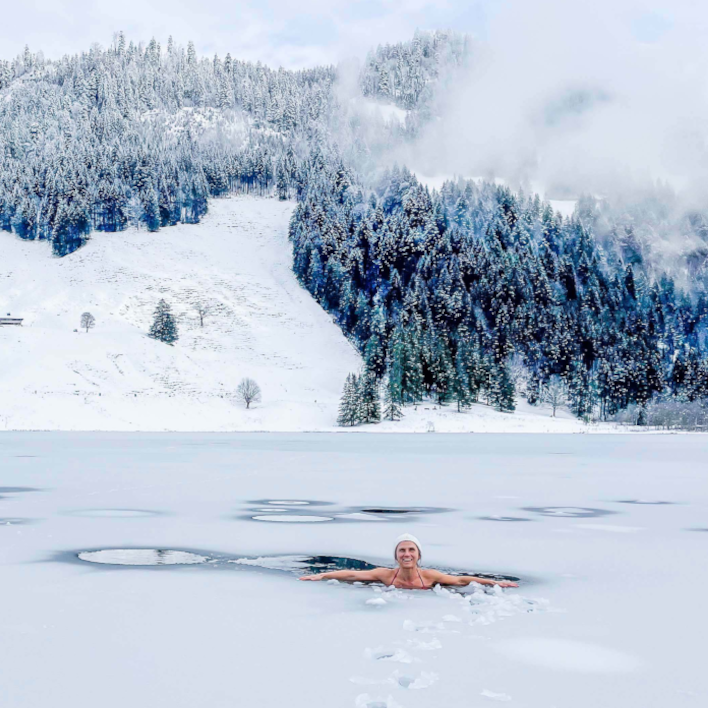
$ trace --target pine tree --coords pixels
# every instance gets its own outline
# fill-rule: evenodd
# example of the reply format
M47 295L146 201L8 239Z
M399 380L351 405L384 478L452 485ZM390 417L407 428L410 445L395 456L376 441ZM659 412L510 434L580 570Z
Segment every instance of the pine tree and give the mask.
M503 363L495 363L492 366L490 372L490 381L488 395L489 402L497 411L506 411L510 412L515 410L515 392L514 385L507 366Z
M157 195L151 185L143 192L141 200L143 215L142 219L149 231L153 232L160 229L159 207Z
M467 358L467 347L462 343L458 348L455 360L455 371L452 388L452 394L457 404L457 409L459 413L464 408L468 408L472 403L472 394L470 388L470 384L466 358Z
M572 414L586 422L590 422L595 403L597 394L595 378L592 373L586 369L583 364L576 362L571 369L568 381L568 392Z
M358 381L355 374L351 373L346 378L339 407L339 413L337 421L337 425L347 427L357 425L360 421L359 415L358 394Z
M374 372L371 369L365 368L358 380L358 397L359 421L363 423L378 423L381 419L379 388L379 383Z
M382 415L385 420L396 421L400 420L402 414L402 410L400 388L400 382L396 382L395 376L389 375L386 380L384 390L384 403Z
M165 300L161 299L156 308L154 314L154 319L148 336L159 341L172 345L178 340L178 332L176 322L169 306Z

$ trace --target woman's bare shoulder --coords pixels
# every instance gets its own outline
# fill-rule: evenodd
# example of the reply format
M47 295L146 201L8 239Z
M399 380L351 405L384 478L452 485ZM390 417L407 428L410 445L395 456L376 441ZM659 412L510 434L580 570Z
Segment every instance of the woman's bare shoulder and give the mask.
M392 580L395 574L395 570L390 568L382 567L378 567L371 572L375 574L383 583L384 581L387 585L389 580Z
M423 578L429 583L434 582L446 577L446 575L440 571L433 569L420 569Z

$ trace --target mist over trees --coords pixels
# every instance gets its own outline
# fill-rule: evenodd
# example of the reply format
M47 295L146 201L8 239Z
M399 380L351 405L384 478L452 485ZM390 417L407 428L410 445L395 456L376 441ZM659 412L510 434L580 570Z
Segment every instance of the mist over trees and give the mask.
M411 42L383 45L368 53L359 81L363 95L385 101L391 101L401 108L410 110L420 107L428 108L433 100L433 88L440 75L451 67L463 66L469 59L472 52L472 44L470 36L437 30L436 32L417 32Z

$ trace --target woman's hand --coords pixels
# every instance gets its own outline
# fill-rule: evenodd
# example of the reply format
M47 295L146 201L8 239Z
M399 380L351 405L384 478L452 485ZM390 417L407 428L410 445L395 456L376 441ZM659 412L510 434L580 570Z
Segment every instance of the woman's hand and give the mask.
M323 574L317 574L313 575L308 575L300 577L299 580L304 581L319 581L323 580Z
M495 583L495 584L502 588L517 587L519 586L516 582L508 581L499 581Z

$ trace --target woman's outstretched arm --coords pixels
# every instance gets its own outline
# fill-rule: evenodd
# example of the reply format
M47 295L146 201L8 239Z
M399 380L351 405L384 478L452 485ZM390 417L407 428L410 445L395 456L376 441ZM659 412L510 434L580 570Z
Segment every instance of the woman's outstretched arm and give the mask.
M445 574L437 571L433 571L433 575L432 582L442 585L455 586L466 586L474 582L483 585L497 585L503 588L508 587L518 587L518 584L512 581L508 581L504 580L500 581L474 576L454 576Z
M318 581L334 579L335 580L353 582L358 581L367 582L377 582L375 581L385 582L386 571L390 571L385 568L374 568L376 569L366 571L348 570L334 571L311 575L302 576L299 580L308 581Z

